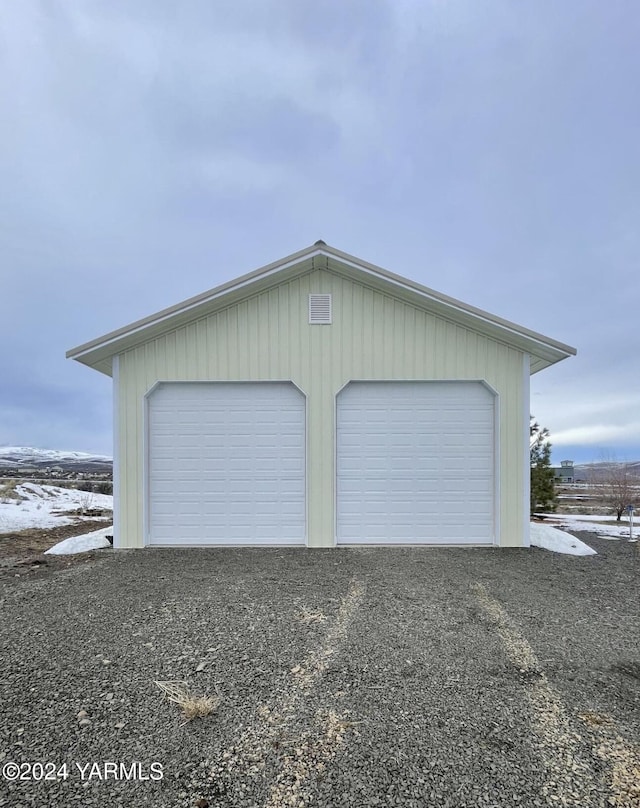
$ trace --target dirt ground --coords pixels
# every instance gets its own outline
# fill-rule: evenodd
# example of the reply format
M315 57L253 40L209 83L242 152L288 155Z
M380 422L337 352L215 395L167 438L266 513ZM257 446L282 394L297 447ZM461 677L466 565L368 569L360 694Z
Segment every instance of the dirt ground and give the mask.
M8 575L35 573L44 567L53 568L65 568L94 558L94 553L84 553L67 556L59 556L45 555L45 551L57 543L65 539L107 527L108 523L104 519L79 521L75 523L48 528L38 528L0 534L0 577Z

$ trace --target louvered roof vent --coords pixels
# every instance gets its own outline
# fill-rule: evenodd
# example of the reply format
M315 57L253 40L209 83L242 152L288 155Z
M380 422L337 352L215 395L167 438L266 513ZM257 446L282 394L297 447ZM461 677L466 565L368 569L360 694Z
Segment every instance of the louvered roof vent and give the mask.
M332 320L332 298L331 294L309 294L309 324L331 324Z

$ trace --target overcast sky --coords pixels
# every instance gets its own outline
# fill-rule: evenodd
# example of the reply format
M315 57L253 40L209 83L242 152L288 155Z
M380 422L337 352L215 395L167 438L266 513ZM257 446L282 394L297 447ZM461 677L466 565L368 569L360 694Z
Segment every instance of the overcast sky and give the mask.
M333 246L576 347L579 355L533 377L531 410L552 433L555 459L590 460L612 451L621 459L640 459L640 104L640 6L636 0L524 0L108 0L0 1L0 443L111 453L111 379L64 358L65 350L323 239Z

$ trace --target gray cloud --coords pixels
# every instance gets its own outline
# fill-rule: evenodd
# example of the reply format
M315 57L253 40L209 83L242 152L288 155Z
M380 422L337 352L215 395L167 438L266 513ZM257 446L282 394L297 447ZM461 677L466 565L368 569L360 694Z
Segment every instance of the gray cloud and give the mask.
M287 254L321 237L334 245L466 301L578 346L579 357L532 378L532 409L568 449L607 440L640 457L636 399L639 339L632 312L639 298L640 116L634 104L640 17L628 4L613 6L594 0L527 4L391 0L303 3L293 0L240 2L41 2L26 0L0 8L0 268L2 333L17 348L1 353L1 441L109 452L109 382L64 359L65 349Z

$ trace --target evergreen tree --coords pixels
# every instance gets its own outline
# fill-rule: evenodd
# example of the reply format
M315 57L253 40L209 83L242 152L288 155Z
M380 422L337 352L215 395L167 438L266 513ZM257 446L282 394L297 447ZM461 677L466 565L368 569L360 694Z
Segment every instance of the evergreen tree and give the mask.
M548 429L540 427L531 415L530 422L530 509L532 514L536 511L555 511L556 507L555 486L555 475L551 465L551 446Z

